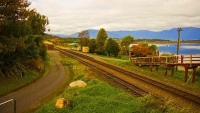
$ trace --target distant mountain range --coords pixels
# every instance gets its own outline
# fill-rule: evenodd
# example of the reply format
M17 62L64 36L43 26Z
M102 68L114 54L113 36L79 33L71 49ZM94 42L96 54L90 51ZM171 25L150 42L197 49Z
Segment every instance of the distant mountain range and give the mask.
M156 32L155 31L143 30L130 31L126 30L112 31L107 31L108 36L114 38L122 38L127 35L130 35L137 39L143 39L141 38L150 39L164 39L173 40L177 40L178 36L177 28L172 28L174 29L160 31ZM181 29L184 31L181 31L181 40L200 40L200 28L192 27L185 27ZM91 38L96 38L98 31L99 30L89 29L89 33ZM78 33L76 33L72 34L65 37L78 37Z

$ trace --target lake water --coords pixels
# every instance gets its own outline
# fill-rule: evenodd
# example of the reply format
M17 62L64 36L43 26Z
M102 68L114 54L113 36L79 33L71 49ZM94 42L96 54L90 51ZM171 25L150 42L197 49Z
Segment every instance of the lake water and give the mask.
M180 44L180 54L200 54L200 44ZM156 44L160 52L160 54L165 53L172 53L177 54L177 44L167 44L169 45L165 44Z

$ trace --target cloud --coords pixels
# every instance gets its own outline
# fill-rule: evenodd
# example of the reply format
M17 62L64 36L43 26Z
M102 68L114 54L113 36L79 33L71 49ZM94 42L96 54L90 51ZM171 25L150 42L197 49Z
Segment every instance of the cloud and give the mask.
M48 17L51 23L47 27L51 29L50 33L63 34L71 34L75 32L79 32L85 29L97 29L104 28L107 30L152 30L157 31L165 29L170 29L176 27L189 27L191 26L196 27L200 27L200 15L199 10L200 4L199 0L169 0L165 1L161 0L153 0L149 1L145 0L109 0L111 1L105 0L30 0L32 3L30 7L32 8L36 8L39 13L44 15Z

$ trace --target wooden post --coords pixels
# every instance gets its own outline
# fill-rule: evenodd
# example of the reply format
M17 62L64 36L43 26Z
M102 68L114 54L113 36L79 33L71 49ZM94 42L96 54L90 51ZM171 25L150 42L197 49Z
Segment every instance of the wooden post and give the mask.
M183 61L184 57L185 56L181 55L181 64L183 64Z
M193 68L193 72L192 77L193 75L192 79L192 82L195 83L196 75L196 68L199 66L194 66Z
M189 67L191 66L187 65L185 67L185 84L188 80L188 70L191 69L193 70L192 75L192 82L195 83L196 73L196 68L199 66L195 66Z
M185 66L185 84L187 82L188 78L188 66Z

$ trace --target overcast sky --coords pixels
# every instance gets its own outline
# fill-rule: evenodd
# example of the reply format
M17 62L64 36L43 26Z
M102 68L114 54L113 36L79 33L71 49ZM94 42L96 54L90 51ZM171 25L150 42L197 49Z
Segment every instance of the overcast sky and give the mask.
M146 30L157 31L174 28L183 27L200 27L200 0L28 0L32 2L31 3L30 9L36 8L39 13L48 17L50 24L46 27L51 29L50 34L70 34L84 30L89 29L98 29L103 28L107 31L126 30Z

